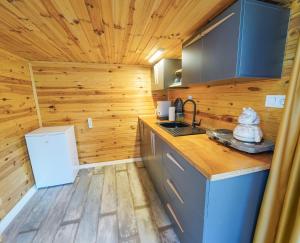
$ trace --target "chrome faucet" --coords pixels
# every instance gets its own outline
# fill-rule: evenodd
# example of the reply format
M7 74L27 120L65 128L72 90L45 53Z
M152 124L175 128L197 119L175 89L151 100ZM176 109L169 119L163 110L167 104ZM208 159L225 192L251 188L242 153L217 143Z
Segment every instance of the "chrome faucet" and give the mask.
M183 111L184 113L184 108L186 103L191 102L193 105L193 114L192 127L195 128L196 126L200 126L201 122L201 119L197 124L196 119L196 103L195 101L191 99L186 99L188 100L184 101L183 106Z

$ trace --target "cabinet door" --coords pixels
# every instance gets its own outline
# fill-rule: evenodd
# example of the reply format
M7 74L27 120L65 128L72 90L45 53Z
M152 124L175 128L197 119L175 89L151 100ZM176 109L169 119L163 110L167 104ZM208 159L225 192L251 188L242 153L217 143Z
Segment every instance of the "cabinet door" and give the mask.
M154 75L152 82L152 90L160 90L164 89L164 60L161 60L161 61L155 64L153 68L153 77Z
M289 16L289 11L287 8L283 8L276 5L266 3L262 1L245 1L245 4L243 18L243 25L241 35L242 35L240 49L240 65L239 74L240 76L261 77L280 78L281 76L285 45Z
M165 180L165 170L163 162L163 142L155 133L151 132L152 142L152 150L153 154L152 158L150 162L150 173L155 187L162 201L165 202L166 198L166 193L164 189L164 185L163 184Z
M140 152L142 160L146 159L145 158L145 144L144 125L142 121L140 119L139 122L139 127L140 143Z
M197 83L202 81L203 63L203 44L202 39L201 39L197 41L188 46L183 48L182 57L182 80L183 84L193 83Z
M150 128L148 128L141 120L139 125L140 129L141 142L140 146L140 150L142 158L143 161L146 168L148 169L149 165L149 161L151 158L151 149L150 132Z
M168 203L170 204L180 223L180 227L177 227L177 231L180 238L181 242L201 242L203 231L206 192L207 179L192 166L180 155L172 148L165 144L164 153L164 161L166 169L166 179L164 185L165 191L167 192L169 199ZM180 233L183 229L184 233ZM172 215L170 215L171 219Z
M239 38L240 16L240 7L241 1L239 1L233 5L219 16L212 21L205 29L209 32L203 36L203 50L202 54L203 62L203 69L202 82L214 80L228 79L236 76L237 69L238 53Z

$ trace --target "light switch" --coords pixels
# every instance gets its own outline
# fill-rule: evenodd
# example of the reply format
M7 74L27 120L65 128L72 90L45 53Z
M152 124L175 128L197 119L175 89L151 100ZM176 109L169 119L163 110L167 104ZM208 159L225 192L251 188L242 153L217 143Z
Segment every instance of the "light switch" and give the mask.
M283 95L267 95L266 98L265 103L265 107L280 108L284 108L285 101L285 97L287 96Z
M88 128L93 128L93 122L92 118L88 118L87 120L88 124Z

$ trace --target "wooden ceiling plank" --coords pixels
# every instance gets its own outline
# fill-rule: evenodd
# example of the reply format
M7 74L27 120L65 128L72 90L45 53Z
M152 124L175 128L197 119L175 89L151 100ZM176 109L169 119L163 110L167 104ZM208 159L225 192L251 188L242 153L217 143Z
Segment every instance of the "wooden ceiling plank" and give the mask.
M112 5L112 1L102 0L98 0L99 6L101 6L102 24L103 22L104 30L104 34L106 42L105 43L105 48L109 49L108 50L109 55L108 56L108 63L113 63L114 44L114 38L115 38L113 34L113 19L112 12L113 14Z
M37 49L39 49L39 52L41 56L45 56L46 57L51 55L51 51L54 53L58 52L50 46L45 43L45 46L41 47L40 44L44 42L38 38L39 37L32 39L32 35L31 34L24 31L21 31L17 30L13 27L4 22L3 21L2 17L0 15L0 32L1 32L3 36L7 36L11 41L18 41L20 44L15 48L27 48L32 54Z
M210 18L231 4L234 0L139 0L20 0L16 1L0 1L0 48L4 48L27 59L32 60L83 62L115 63L132 64L149 64L147 58L153 54L158 48L164 48L165 52L162 57L180 57L182 42L187 39L202 25Z
M140 63L139 61L141 58L141 54L142 54L149 43L149 42L154 40L153 37L154 34L159 27L162 19L163 19L165 15L171 8L171 6L172 0L164 0L166 1L161 1L153 13L151 17L152 17L151 21L147 26L145 30L145 32L141 41L138 46L138 55L136 55L136 57L135 62ZM145 59L145 57L142 58Z
M42 1L38 0L32 1L26 1L26 4L31 8L31 12L35 11L36 14L32 17L36 19L32 21L37 25L38 25L39 29L49 37L49 39L56 43L59 47L59 48L63 55L72 60L76 59L80 60L80 59L84 61L84 59L78 46L74 43L72 39L70 39L68 34L57 20L50 14L48 9L47 9Z
M85 34L82 28L80 21L76 15L69 0L63 0L65 1L57 0L52 0L53 6L59 15L62 23L64 23L66 29L67 27L68 31L68 32L72 34L76 40L76 42L83 52L82 54L86 56L88 61L91 62L96 62L97 60L97 56L95 52L93 52L93 48L90 44L88 39Z
M42 33L46 36L45 41L49 41L53 46L57 48L59 52L61 57L67 60L72 60L77 57L68 48L69 44L67 39L67 35L61 35L65 32L63 30L49 14L40 1L14 1L9 5L12 5L20 12L24 13L26 17L25 18L32 24L32 28L36 28Z
M70 31L66 22L64 15L58 12L53 2L49 0L40 0L46 10L48 15L52 17L54 20L60 27L64 31L61 31L61 37L59 38L63 38L64 35L67 35L67 40L71 42L70 48L72 52L76 53L76 56L78 56L78 61L87 62L89 61L89 56L87 56L79 43L79 39Z
M98 0L85 0L85 4L88 12L89 17L91 22L92 28L97 38L98 46L100 50L101 54L104 59L104 62L107 63L109 62L109 48L104 48L106 41L104 33L104 26L101 11L101 5Z
M93 27L89 14L88 10L89 6L83 0L81 1L70 1L70 3L73 9L75 14L78 17L73 22L77 23L77 25L81 28L87 39L89 43L90 48L97 56L98 62L100 62L104 63L105 61L105 55L103 52L104 49L101 49L101 40L99 43L99 37L94 30ZM97 8L98 16L100 13L99 8L98 10Z

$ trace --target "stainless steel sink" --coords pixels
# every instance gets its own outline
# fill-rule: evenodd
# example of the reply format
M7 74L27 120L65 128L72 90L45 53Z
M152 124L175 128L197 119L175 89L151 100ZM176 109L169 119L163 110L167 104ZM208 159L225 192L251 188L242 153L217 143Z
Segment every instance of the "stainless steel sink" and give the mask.
M202 128L196 127L193 128L192 126L186 123L182 122L159 122L158 124L165 130L174 136L183 136L201 134L205 134L206 132L206 130Z

